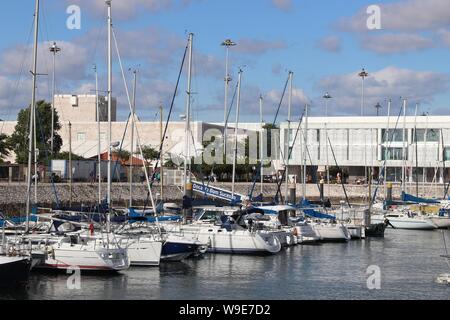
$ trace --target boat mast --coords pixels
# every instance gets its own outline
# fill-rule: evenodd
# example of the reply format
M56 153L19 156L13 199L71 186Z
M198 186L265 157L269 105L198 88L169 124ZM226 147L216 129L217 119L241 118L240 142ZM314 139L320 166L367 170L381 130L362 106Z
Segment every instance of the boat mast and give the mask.
M162 202L164 199L164 144L165 140L163 126L163 107L161 104L160 109L160 134L161 142L160 169L160 196Z
M263 150L263 137L264 133L263 112L263 97L261 94L259 99L260 109L260 123L261 127L260 136L260 172L261 188L260 192L262 196L263 194L264 175L263 172L264 168L263 155L264 155Z
M237 160L238 138L239 121L240 109L241 88L241 84L242 76L243 71L239 69L238 82L238 86L236 114L235 132L234 151L233 162L232 183L232 201L234 200L235 192L235 187L236 165Z
M416 103L415 113L414 130L414 135L413 137L415 145L415 170L416 190L416 197L419 197L419 191L418 172L418 153L417 134L417 123L418 109L419 105L420 104Z
M406 192L406 157L407 159L406 150L407 143L406 128L406 117L407 99L403 99L403 131L402 136L403 134L402 141L403 141L402 148L403 161L402 164L402 193Z
M112 156L111 152L112 136L111 138L112 131L112 127L111 123L112 119L112 19L111 0L105 0L108 10L108 16L107 20L108 28L108 88L108 176L107 197L107 201L108 211L107 218L106 227L108 234L110 231L110 221L111 203L112 205L111 196L112 183L111 170L111 160Z
M293 87L292 89L293 83L292 85L293 77L293 72L289 70L289 88L288 109L288 122L287 137L285 137L286 145L286 153L285 155L286 159L285 180L285 204L289 203L288 202L289 194L289 166L290 160L289 162L290 150L290 143L291 121L291 114Z
M130 151L131 149L130 156L130 161L129 178L130 190L129 207L132 208L133 204L133 161L135 148L134 147L134 132L136 105L136 101L137 79L137 72L135 69L133 72L134 79L133 94L133 107L131 121L131 144Z
M101 125L100 112L99 101L98 80L98 76L97 67L98 66L94 65L95 76L96 98L97 121L98 137L98 203L100 206L102 202L101 187L102 178L101 165Z
M186 133L185 142L185 148L184 171L184 194L187 195L187 185L190 181L190 174L188 175L188 168L187 170L188 160L190 165L190 153L191 131L191 127L190 123L191 119L191 89L192 71L193 49L193 40L194 34L190 32L188 41L189 43L189 61L188 70L187 95L186 111L185 120L185 135Z
M39 5L40 1L36 0L35 4L34 25L34 43L33 60L32 81L32 99L30 107L30 118L29 141L28 159L27 178L27 188L26 217L26 233L30 232L29 231L29 222L31 206L31 184L32 180L31 173L32 158L36 145L33 149L34 137L35 114L36 100L36 79L37 75L38 41L39 15Z
M387 129L386 133L387 132L384 136L384 139L387 141L384 141L385 145L384 154L385 163L384 168L384 184L386 187L387 179L387 170L388 164L387 166L388 161L387 156L388 158L388 149L390 138L390 116L392 100L390 99L389 98L388 105L388 111L387 118L388 116ZM387 190L385 186L385 195L387 198Z
M303 200L306 200L306 187L307 177L306 179L307 171L307 166L306 168L307 160L307 153L308 133L308 109L309 107L307 103L305 106L305 116L304 137L303 158Z

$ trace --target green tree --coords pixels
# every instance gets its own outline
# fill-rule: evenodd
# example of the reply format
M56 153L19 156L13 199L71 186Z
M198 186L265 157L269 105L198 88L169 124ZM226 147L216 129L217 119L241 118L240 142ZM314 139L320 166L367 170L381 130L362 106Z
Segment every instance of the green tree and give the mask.
M142 151L144 158L147 162L158 159L159 153L156 149L155 149L150 146L144 146L143 148L142 146Z
M69 152L63 152L56 154L53 158L53 159L58 160L69 160ZM75 161L82 160L86 160L85 158L79 155L72 153L72 160Z
M0 163L2 163L4 159L3 159L4 157L9 155L10 153L10 146L8 140L8 136L4 134L0 134Z
M44 101L38 101L36 105L36 136L37 148L39 151L38 163L43 161L51 158L51 117L52 111L51 104ZM14 132L11 136L8 142L12 149L16 155L16 162L20 164L26 164L28 161L28 144L30 111L30 107L21 110L18 115L17 124ZM60 150L63 142L61 136L57 133L61 128L59 121L59 116L55 110L54 119L54 151L56 155Z

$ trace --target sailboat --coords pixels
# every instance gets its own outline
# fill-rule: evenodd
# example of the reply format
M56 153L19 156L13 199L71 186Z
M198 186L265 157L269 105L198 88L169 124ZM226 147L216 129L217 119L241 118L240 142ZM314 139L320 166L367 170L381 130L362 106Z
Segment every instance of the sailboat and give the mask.
M23 243L20 239L19 244L8 241L8 240L5 234L5 229L3 226L3 231L0 249L0 287L4 285L10 285L16 283L25 283L28 279L31 266L31 255L29 250L25 250L21 245Z
M35 30L33 60L33 76L32 99L30 117L29 153L28 170L27 218L26 223L26 231L23 237L23 241L30 243L31 247L32 253L37 253L46 252L45 258L35 268L58 269L62 269L77 268L81 270L114 271L124 270L130 267L127 250L121 247L114 241L110 241L109 236L109 229L105 237L100 238L88 238L82 237L78 234L29 234L30 208L31 170L31 155L33 152L33 138L35 110L36 96L36 74L38 53L37 55L39 16L39 0L36 0L35 19ZM111 26L111 12L110 2L107 2L108 8L108 22L110 28ZM111 90L109 90L109 102L111 105ZM111 69L109 64L109 72L111 75ZM108 82L111 83L111 77Z

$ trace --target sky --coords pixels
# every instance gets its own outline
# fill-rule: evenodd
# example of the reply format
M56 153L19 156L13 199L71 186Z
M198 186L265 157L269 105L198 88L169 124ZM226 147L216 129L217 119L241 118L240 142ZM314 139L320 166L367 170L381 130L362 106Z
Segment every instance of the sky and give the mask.
M225 48L220 44L226 39L231 39L238 44L231 48L229 56L231 81L229 92L230 104L236 88L238 70L242 70L240 121L259 122L259 97L263 95L263 117L266 122L273 122L289 72L293 71L292 118L298 120L307 102L313 116L325 115L325 92L330 93L328 116L361 116L362 80L358 75L363 67L369 74L364 83L364 116L376 115L375 104L382 104L381 115L387 114L387 100L392 99L392 114L397 114L404 98L408 99L408 114L414 114L416 103L420 113L427 112L432 115L450 115L449 101L450 68L448 57L450 53L450 7L447 0L385 0L377 2L362 0L142 0L112 0L114 30L128 88L132 92L132 71L137 70L137 114L142 121L159 120L157 113L161 104L168 113L189 34L194 33L193 50L192 111L194 121L222 122L224 117ZM56 85L58 94L93 94L95 89L94 64L99 70L99 91L106 91L107 26L105 0L41 0L40 10L37 95L39 99L51 100L52 57L48 48L54 40L62 50L56 57ZM15 0L2 3L0 22L3 31L0 40L0 120L16 120L18 110L30 104L34 0ZM117 97L119 120L125 120L130 110L117 55L114 51L113 95ZM179 120L186 108L187 68L186 63L174 103L173 120ZM80 29L69 29L66 22L73 17L67 10L74 5L80 9ZM288 92L282 101L279 121L288 120ZM367 9L373 5L379 7L379 18ZM235 122L235 103L230 121ZM62 121L70 121L60 114Z

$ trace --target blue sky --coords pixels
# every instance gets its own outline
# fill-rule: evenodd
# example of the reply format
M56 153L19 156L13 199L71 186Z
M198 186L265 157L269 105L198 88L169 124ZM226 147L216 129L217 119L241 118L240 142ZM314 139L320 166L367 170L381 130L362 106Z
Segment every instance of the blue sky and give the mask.
M162 104L167 108L173 91L188 32L194 32L194 91L193 112L195 120L223 121L224 75L225 50L219 44L228 37L239 43L230 53L231 72L235 81L229 86L231 99L239 66L244 70L242 89L242 121L259 121L258 97L262 93L264 98L265 121L272 121L289 69L294 72L293 116L298 117L305 102L312 104L313 115L324 114L323 94L328 90L333 97L330 103L330 115L356 115L360 114L361 82L357 74L364 66L370 75L366 83L367 100L365 114L374 115L376 102L385 103L386 99L393 99L395 109L400 107L399 97L407 97L411 104L420 103L420 110L436 114L450 114L448 106L449 96L450 68L447 62L450 48L450 9L447 0L386 0L375 3L381 8L381 30L368 30L365 25L368 17L366 10L374 1L308 0L113 0L114 23L125 68L133 68L139 65L138 110L141 120L153 120L158 106ZM57 61L58 93L90 93L93 88L92 64L99 64L101 89L106 87L104 64L106 37L105 9L103 0L41 0L41 20L39 68L40 73L51 73L51 59L47 48L49 42L56 40L63 49ZM34 0L18 0L4 2L0 16L3 32L0 41L0 119L15 120L17 110L29 103L30 89L30 75L19 69L29 70L31 52L29 48ZM119 99L119 114L121 119L125 118L128 109L117 63L114 75L114 93ZM68 30L66 8L73 3L81 8L81 30ZM183 113L185 102L186 74L184 74L179 93L176 99L176 115ZM50 83L48 77L39 78L38 93L41 99L50 99ZM286 119L287 107L285 102L282 107L282 119ZM131 73L126 73L131 86Z

